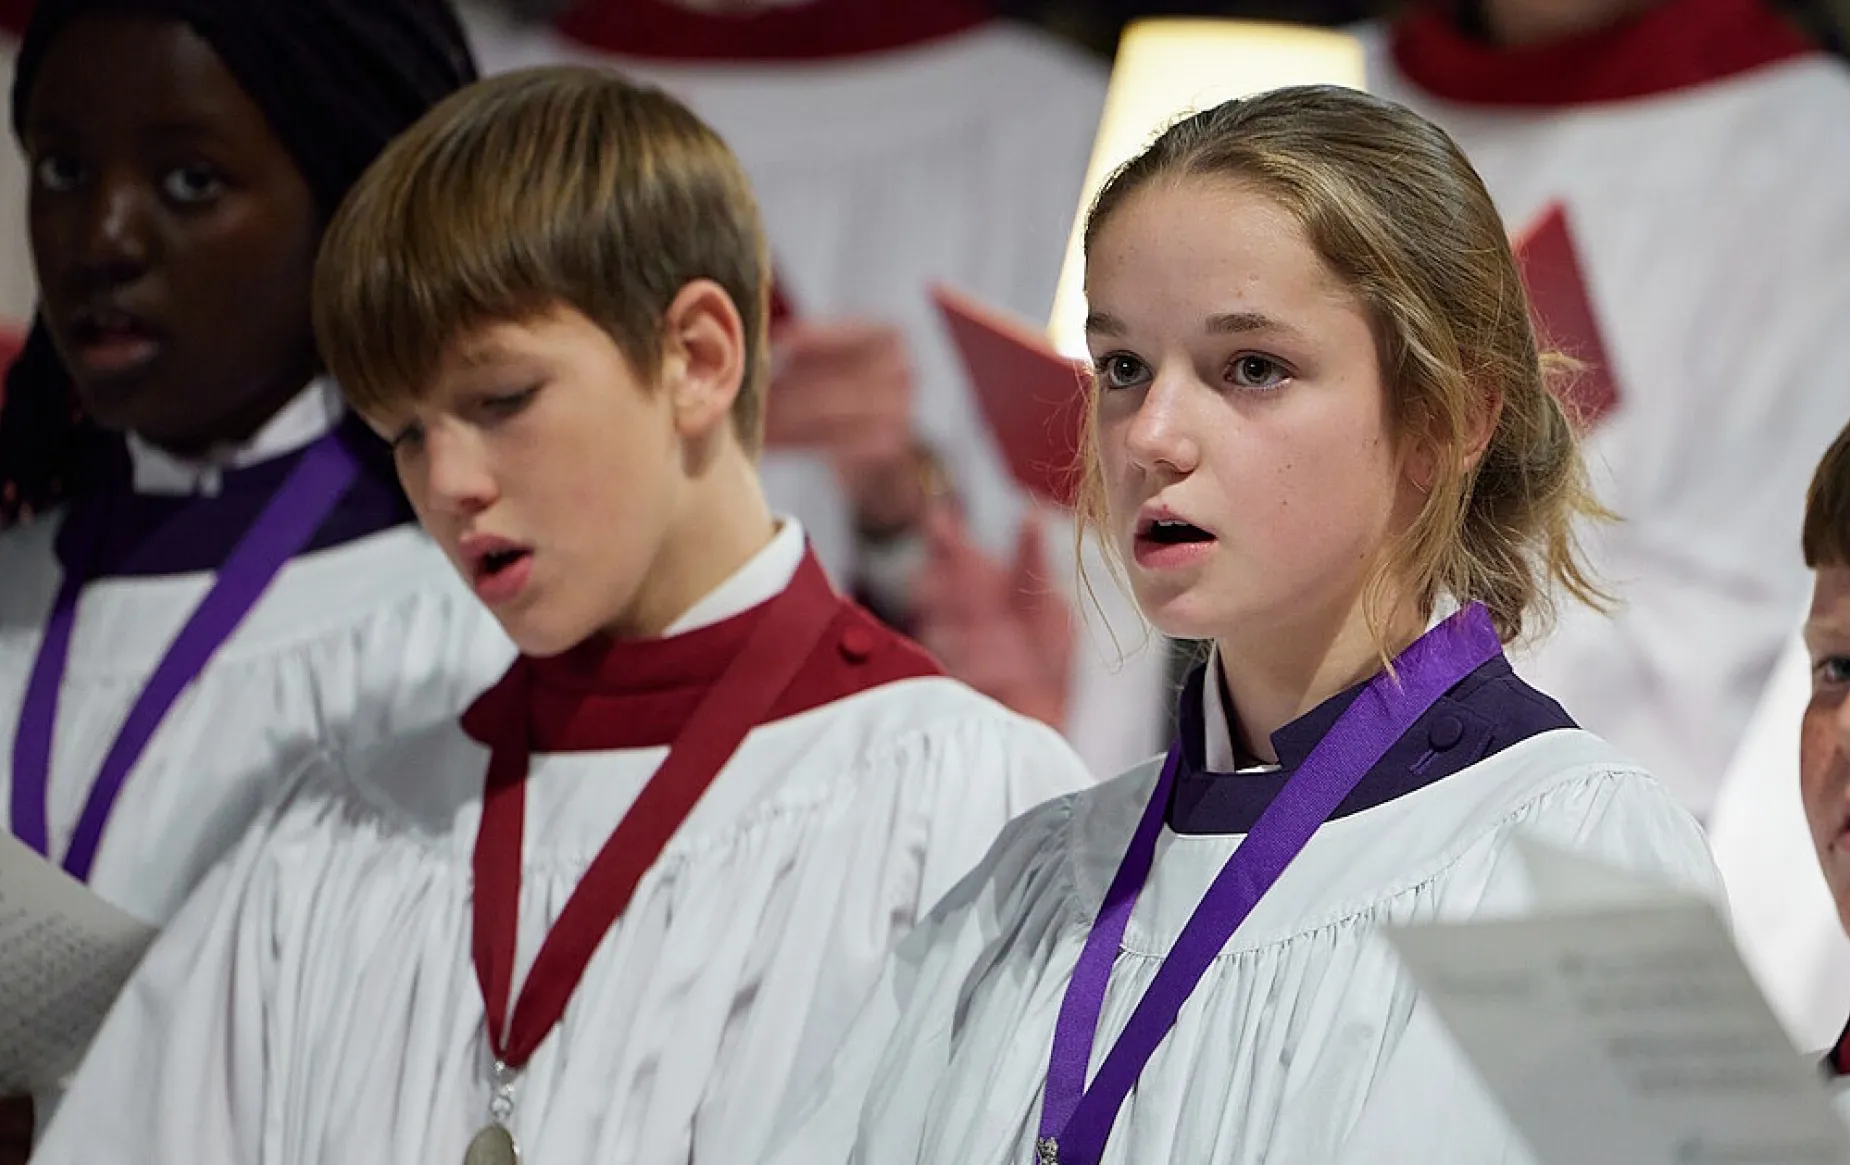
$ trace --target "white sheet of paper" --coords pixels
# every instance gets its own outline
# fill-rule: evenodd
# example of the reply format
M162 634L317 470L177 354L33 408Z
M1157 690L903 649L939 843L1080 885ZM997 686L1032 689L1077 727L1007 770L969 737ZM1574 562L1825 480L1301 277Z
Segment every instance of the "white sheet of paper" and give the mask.
M155 934L154 929L115 908L8 833L0 829L0 1097L52 1090L74 1070L117 994Z
M1393 928L1387 936L1455 1040L1543 1165L1839 1165L1850 1163L1850 1133L1834 1113L1817 1071L1792 1046L1745 967L1719 912L1703 899L1545 847L1524 846L1538 912L1531 917Z

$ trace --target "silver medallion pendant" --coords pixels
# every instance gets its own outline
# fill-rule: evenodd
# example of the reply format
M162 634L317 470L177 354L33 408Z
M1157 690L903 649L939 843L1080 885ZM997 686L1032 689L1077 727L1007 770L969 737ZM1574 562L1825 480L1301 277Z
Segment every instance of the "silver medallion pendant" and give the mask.
M1059 1159L1058 1145L1055 1139L1050 1137L1039 1138L1036 1144L1037 1165L1058 1165Z
M479 1131L471 1140L464 1158L464 1165L520 1165L520 1154L512 1133L506 1128L498 1124L490 1124Z

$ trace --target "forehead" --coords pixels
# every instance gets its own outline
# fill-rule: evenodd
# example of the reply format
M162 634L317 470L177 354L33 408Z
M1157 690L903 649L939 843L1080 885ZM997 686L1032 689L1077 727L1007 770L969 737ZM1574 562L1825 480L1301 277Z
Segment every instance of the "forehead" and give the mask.
M74 19L55 32L33 86L23 124L28 139L46 135L81 135L101 141L167 136L212 135L230 145L281 151L265 117L207 41L182 22L136 14L100 13Z
M555 312L527 321L497 321L462 327L441 344L421 386L420 399L439 409L451 404L456 395L490 385L504 387L507 376L539 376L570 360L579 338L576 332L562 326L561 314Z
M1087 290L1091 296L1109 298L1119 292L1147 302L1154 293L1166 299L1209 298L1215 299L1266 298L1280 308L1288 304L1305 309L1358 308L1355 298L1316 250L1296 217L1276 200L1249 185L1230 179L1191 177L1156 180L1125 199L1096 234L1087 262Z
M1850 640L1850 565L1825 565L1814 572L1812 599L1804 630L1806 641L1814 646L1823 642L1840 645Z

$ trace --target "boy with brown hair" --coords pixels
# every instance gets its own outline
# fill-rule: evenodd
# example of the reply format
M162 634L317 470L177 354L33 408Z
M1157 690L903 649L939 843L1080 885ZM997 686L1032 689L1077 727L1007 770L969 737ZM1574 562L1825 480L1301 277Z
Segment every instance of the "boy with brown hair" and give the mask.
M1804 562L1813 572L1813 594L1803 636L1811 664L1811 698L1804 711L1800 731L1800 789L1805 815L1819 862L1843 926L1850 931L1850 698L1850 598L1850 427L1840 433L1818 465L1809 488L1802 532ZM1827 1073L1833 1077L1850 1077L1850 1027L1824 1060Z
M99 1038L42 1150L43 1160L481 1161L676 1162L758 1161L781 1100L825 1063L896 939L985 850L1011 815L1089 779L1058 736L937 675L930 659L832 591L793 523L769 512L753 469L764 377L765 245L747 182L723 142L673 99L592 70L554 68L499 76L445 102L384 153L328 228L314 301L322 349L357 410L388 440L417 515L523 651L511 670L456 725L308 767L158 943Z

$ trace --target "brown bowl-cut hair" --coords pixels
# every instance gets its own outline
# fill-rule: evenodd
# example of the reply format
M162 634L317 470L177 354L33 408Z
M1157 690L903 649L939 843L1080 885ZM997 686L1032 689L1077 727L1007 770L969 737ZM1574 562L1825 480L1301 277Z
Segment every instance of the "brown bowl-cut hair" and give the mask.
M1805 563L1810 569L1850 566L1850 428L1846 428L1837 437L1817 466L1809 487L1802 531L1802 549Z
M1611 519L1590 493L1576 431L1550 384L1573 368L1539 353L1523 285L1501 221L1478 175L1448 135L1407 109L1357 91L1312 85L1227 102L1174 124L1107 182L1090 211L1084 235L1088 252L1116 211L1141 189L1161 181L1236 182L1273 200L1296 220L1322 260L1359 301L1371 322L1398 441L1420 440L1434 453L1438 471L1418 516L1377 561L1363 598L1368 624L1383 655L1392 606L1411 593L1429 616L1440 594L1485 604L1505 642L1548 624L1556 589L1600 609L1610 602L1588 568L1576 537L1577 519ZM1083 443L1080 494L1081 529L1103 530L1107 519L1098 445L1096 389ZM1495 430L1477 463L1467 464L1470 436L1488 408L1495 410Z
M768 259L760 215L742 166L718 135L675 99L602 70L557 65L508 73L472 85L442 102L385 150L347 197L325 233L315 276L313 311L319 350L351 403L363 416L383 413L429 392L446 353L462 336L485 327L536 319L563 304L603 328L648 382L658 376L663 352L662 316L677 294L694 279L712 279L731 297L745 324L745 373L732 413L735 430L749 452L761 441L769 286Z

